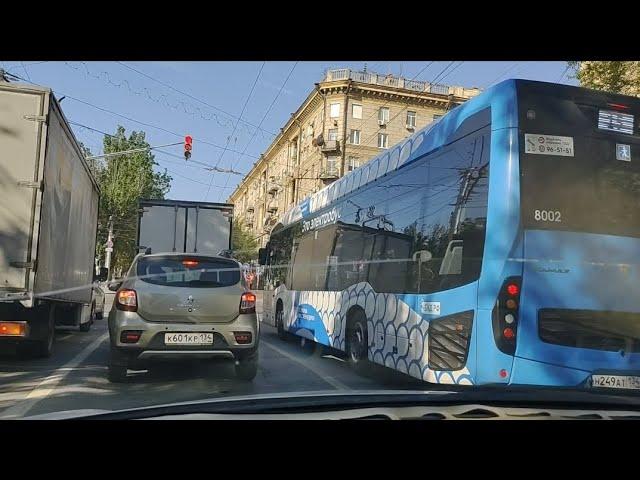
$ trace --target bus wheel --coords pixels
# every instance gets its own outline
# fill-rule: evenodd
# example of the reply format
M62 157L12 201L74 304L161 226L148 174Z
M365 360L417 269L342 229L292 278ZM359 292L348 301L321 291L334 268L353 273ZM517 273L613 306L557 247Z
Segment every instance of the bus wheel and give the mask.
M284 329L284 314L282 304L281 302L278 302L276 309L275 317L275 321L277 330L278 337L282 340L287 340L288 338L287 333Z
M368 337L366 316L362 310L358 309L351 314L347 323L346 344L347 361L354 370L361 372L366 371L368 364Z

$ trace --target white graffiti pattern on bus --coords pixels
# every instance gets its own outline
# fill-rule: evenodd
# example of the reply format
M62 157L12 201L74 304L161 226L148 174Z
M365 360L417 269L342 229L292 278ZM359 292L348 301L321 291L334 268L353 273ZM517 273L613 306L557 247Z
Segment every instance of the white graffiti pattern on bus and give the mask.
M396 295L375 292L369 283L361 282L339 292L313 291L294 292L285 290L282 286L276 289L276 297L282 300L284 308L286 327L290 326L296 318L296 306L305 304L311 305L317 312L328 335L331 346L345 350L345 317L350 308L357 305L363 309L368 320L369 344L368 356L371 361L391 368L431 383L454 384L472 384L472 378L467 367L454 371L436 371L428 368L428 321ZM299 328L295 334L314 340L313 332Z

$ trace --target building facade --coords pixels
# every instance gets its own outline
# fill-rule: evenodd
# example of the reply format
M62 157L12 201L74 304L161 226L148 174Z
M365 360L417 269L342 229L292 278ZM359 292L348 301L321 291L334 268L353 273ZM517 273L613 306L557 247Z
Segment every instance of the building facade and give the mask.
M436 84L369 72L339 69L329 71L290 118L275 139L230 196L228 202L235 204L235 215L256 237L260 245L265 245L271 228L277 223L278 217L311 194L365 163L383 150L392 146L435 120L452 108L479 94L480 89Z

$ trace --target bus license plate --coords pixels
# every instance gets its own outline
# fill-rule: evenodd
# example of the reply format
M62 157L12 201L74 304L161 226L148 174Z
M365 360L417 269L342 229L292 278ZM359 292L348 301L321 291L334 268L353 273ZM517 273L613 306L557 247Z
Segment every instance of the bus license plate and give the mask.
M194 333L165 333L165 345L213 345L213 333L196 332Z
M591 375L592 387L597 388L627 389L640 390L640 377L636 376L599 375Z

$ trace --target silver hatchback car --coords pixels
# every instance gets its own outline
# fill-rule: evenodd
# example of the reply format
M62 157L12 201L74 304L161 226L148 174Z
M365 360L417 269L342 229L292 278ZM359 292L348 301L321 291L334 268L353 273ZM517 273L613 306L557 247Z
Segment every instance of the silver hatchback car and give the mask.
M113 382L124 381L128 368L144 369L152 362L165 360L227 358L235 361L236 376L249 382L256 376L258 364L259 325L255 308L257 296L246 288L240 263L230 258L197 254L161 253L161 254L137 254L123 282L109 285L116 293L108 321L111 348L108 379Z

